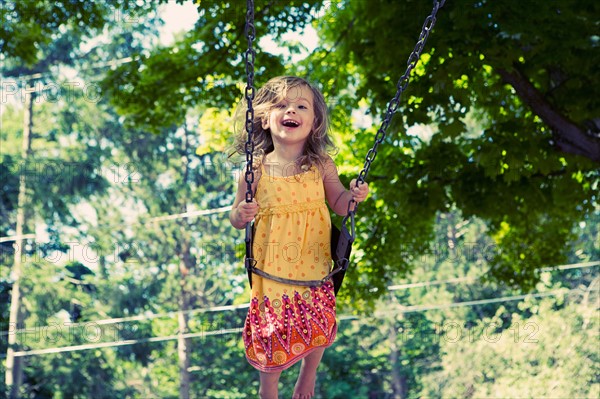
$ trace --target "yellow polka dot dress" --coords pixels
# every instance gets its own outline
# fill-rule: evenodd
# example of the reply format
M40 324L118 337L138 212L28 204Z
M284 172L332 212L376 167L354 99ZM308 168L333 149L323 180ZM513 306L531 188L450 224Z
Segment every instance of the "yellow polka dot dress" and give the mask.
M258 268L276 276L297 280L319 280L326 276L331 267L330 239L331 223L326 203L322 178L317 167L313 167L306 172L288 177L270 177L263 168L255 196L260 208L255 220L255 228L253 252ZM337 327L335 316L335 299L333 285L330 281L320 287L314 288L282 284L253 274L252 279L252 297L243 332L246 356L251 365L263 372L275 372L289 367L317 348L330 346L335 338Z

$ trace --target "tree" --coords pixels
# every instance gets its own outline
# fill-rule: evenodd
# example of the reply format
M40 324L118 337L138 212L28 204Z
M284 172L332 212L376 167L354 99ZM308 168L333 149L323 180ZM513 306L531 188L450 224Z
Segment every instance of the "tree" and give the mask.
M465 330L460 340L455 334L447 339L441 339L444 353L439 371L426 376L422 396L451 397L461 396L470 397L597 397L600 387L596 378L598 352L592 336L597 329L598 317L593 315L589 304L576 301L561 305L562 299L549 299L526 301L519 305L520 312L510 314L502 305L493 317L482 319L470 330ZM523 317L523 312L532 312L531 317ZM469 367L457 367L457 364L469 364Z
M242 49L247 47L244 31L246 10L242 2L207 1L198 4L199 18L194 29L186 33L173 45L155 47L150 53L140 54L135 60L108 73L103 85L104 90L111 98L112 103L121 114L127 115L129 123L156 133L163 127L181 124L185 118L186 110L199 105L229 108L240 99L240 90L236 87L244 80L245 69L241 59ZM292 0L285 2L256 3L256 32L281 34L291 29L300 29L311 21L306 16L313 14L320 4L319 0L301 1ZM282 57L258 51L256 73L258 81L264 76L285 73Z
M4 62L19 61L21 69L29 69L33 72L45 72L49 66L55 66L59 63L72 63L74 59L71 51L78 52L83 41L101 32L109 24L136 23L140 17L144 16L155 7L152 2L139 2L128 0L118 0L110 2L73 2L64 0L52 1L45 0L41 1L25 0L23 1L11 1L3 3L0 16L2 22L0 30L0 59ZM40 53L58 43L62 45L61 52L55 54L44 62L40 62Z
M219 152L196 153L204 133L198 128L201 111L189 110L188 118L182 127L165 128L159 135L136 129L118 129L118 115L112 114L108 119L114 121L114 128L104 132L103 138L112 150L113 158L106 161L128 166L132 180L128 178L113 186L110 199L92 202L97 214L97 224L89 229L93 242L101 243L104 253L116 242L121 248L118 262L107 262L105 271L112 283L103 285L104 297L113 298L109 303L113 316L124 316L149 312L172 312L176 315L173 319L138 323L141 331L135 335L140 338L178 334L176 348L171 344L140 344L119 350L121 360L135 358L137 362L148 367L147 374L157 382L168 376L168 383L160 384L156 393L165 396L173 395L173 386L179 380L179 396L184 398L207 389L209 384L203 381L197 381L190 369L205 359L194 353L204 347L204 337L186 339L185 334L202 332L206 327L202 315L194 313L200 308L231 303L245 284L238 259L235 235L226 215L222 210L213 214L194 216L193 212L224 208L232 201L235 165L227 159L227 155ZM127 228L114 228L119 225L118 219L134 219ZM153 362L152 358L162 358L165 362Z
M599 183L600 137L592 122L599 115L597 96L589 92L595 87L593 70L598 60L598 43L594 27L599 6L594 2L531 2L527 3L467 2L447 2L439 12L436 25L401 105L402 115L392 127L392 136L387 140L371 176L384 206L366 213L378 231L369 238L367 248L382 248L367 252L379 276L389 275L392 270L377 265L393 264L383 252L393 253L390 242L410 243L411 237L427 241L435 214L455 204L467 218L476 215L486 220L498 244L498 252L492 262L491 276L511 284L532 287L537 279L536 268L565 260L565 243L571 241L574 223L597 211L596 191ZM410 53L423 19L429 12L429 6L418 2L349 2L331 13L327 24L317 24L327 44L336 46L326 62L349 66L355 89L350 92L356 106L361 98L369 102L371 113L380 112L393 91L394 72L398 70L398 56ZM433 124L433 134L406 132L403 127ZM375 222L383 217L394 222ZM557 51L566 56L556 58ZM580 26L576 33L571 26Z
M372 200L361 206L361 222L368 227L357 243L365 251L361 261L361 279L349 272L349 282L367 299L382 294L385 284L413 267L395 254L400 250L418 255L432 238L432 228L437 212L457 207L467 218L474 215L485 219L498 245L489 275L493 279L528 288L534 287L539 267L565 260L565 244L573 238L573 224L595 211L597 204L599 140L593 124L598 112L597 95L591 95L598 43L594 28L597 3L566 1L521 4L515 0L508 3L470 2L465 5L449 2L439 11L437 23L400 105L403 117L397 116L370 174L373 190ZM333 128L341 137L340 159L358 165L372 142L373 128L356 130L349 117L353 109L365 109L377 116L395 91L394 76L404 70L397 60L407 58L431 6L421 2L346 1L334 4L317 2L302 5L292 2L256 6L257 35L273 34L278 39L283 31L314 24L322 40L321 47L284 73L301 73L320 83L332 107ZM202 103L230 107L239 92L233 87L243 81L241 55L247 46L241 34L245 9L241 6L227 8L217 1L200 3L200 17L194 30L170 48L159 48L139 61L116 70L106 81L105 87L123 94L114 97L117 108L134 122L146 126L165 126L182 119L181 106ZM282 73L281 65L287 58L258 51L256 81ZM344 165L344 178L349 180L355 170ZM430 135L414 128L430 124ZM557 49L569 56L556 58Z
M31 224L39 214L47 225L51 226L72 218L68 207L81 199L105 188L104 181L98 174L85 175L98 165L96 154L100 153L95 144L85 143L82 147L89 158L79 158L61 152L57 140L57 130L33 132L32 128L40 115L33 103L48 102L58 105L54 109L64 116L69 114L69 107L86 95L85 89L59 79L55 73L61 66L74 65L81 55L81 44L86 38L102 29L119 9L111 6L66 2L42 2L25 1L3 4L1 17L0 42L2 69L2 102L7 104L10 98L24 103L24 125L19 134L12 131L8 141L12 141L21 134L23 142L21 155L3 148L2 163L7 166L3 172L3 179L10 183L12 174L17 175L20 182L17 190L9 186L1 209L15 210L14 214L9 214L7 229L11 229L14 220L15 241L14 258L11 275L8 280L11 284L10 314L7 327L15 329L24 326L21 286L20 281L22 274L25 243L21 236L36 227ZM9 332L8 341L5 380L10 397L18 397L23 376L22 358L15 357L14 353L17 348L16 335ZM30 143L45 140L47 155L33 154ZM36 185L35 179L61 181L50 188L44 185ZM129 8L129 2L121 2L115 6ZM69 128L77 127L77 121L71 119ZM133 2L130 9L144 9ZM32 30L20 35L25 25ZM66 131L65 135L78 133ZM64 161L74 161L68 165ZM17 191L16 200L12 197ZM79 161L80 167L74 167ZM30 225L24 224L27 219Z

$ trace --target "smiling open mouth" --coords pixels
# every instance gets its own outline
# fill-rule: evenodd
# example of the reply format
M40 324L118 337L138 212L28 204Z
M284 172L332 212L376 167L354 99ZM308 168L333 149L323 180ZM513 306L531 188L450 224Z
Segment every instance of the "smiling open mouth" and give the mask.
M293 120L285 120L281 123L285 126L288 127L298 127L299 125L299 123Z

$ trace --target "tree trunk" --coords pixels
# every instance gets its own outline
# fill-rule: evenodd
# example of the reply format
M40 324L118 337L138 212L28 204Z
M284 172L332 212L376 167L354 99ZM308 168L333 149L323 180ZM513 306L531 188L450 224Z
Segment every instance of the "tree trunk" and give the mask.
M190 361L190 354L189 339L185 338L184 336L188 331L189 316L187 311L189 310L189 294L187 291L185 282L186 276L182 275L181 278L181 288L179 302L178 325L178 337L177 341L178 353L178 361L180 377L180 399L190 399L190 377L189 373ZM184 263L183 258L179 262Z
M180 232L179 236L180 242L180 246L178 255L180 263L179 267L180 271L180 290L178 324L179 329L178 338L178 359L180 375L180 399L190 399L190 357L191 351L190 344L190 340L183 336L189 331L189 311L191 307L191 294L188 289L187 284L187 278L194 265L194 261L190 252L191 240L189 236L189 224L186 218L180 221L179 226ZM189 168L189 155L188 128L184 125L182 168L183 173L182 178L183 184L188 188ZM181 212L188 212L187 200L188 195L184 195L181 204Z
M397 342L397 333L394 320L390 320L389 325L390 360L390 364L392 381L392 398L397 399L405 399L408 389L406 383L406 379L400 372L400 368L399 359L400 355Z
M32 112L33 108L32 93L29 89L25 88L24 93L25 99L22 150L22 164L17 205L16 226L15 230L16 236L14 247L15 249L13 267L11 273L11 279L13 283L11 291L11 299L9 321L9 331L14 328L14 333L9 333L8 338L8 345L6 359L6 365L5 382L11 399L19 397L19 392L23 377L23 357L15 357L15 353L17 348L17 330L23 326L20 292L20 281L22 270L22 251L24 241L22 237L25 230L25 218L27 203L27 189L26 174L24 171L31 149L31 132L33 124L33 119Z
M517 94L531 109L535 114L541 118L544 122L553 131L555 143L559 150L564 152L583 156L600 163L600 140L588 134L574 122L570 120L558 111L550 104L539 90L521 73L516 68L510 71L499 67L497 71L505 82L511 85L515 90Z

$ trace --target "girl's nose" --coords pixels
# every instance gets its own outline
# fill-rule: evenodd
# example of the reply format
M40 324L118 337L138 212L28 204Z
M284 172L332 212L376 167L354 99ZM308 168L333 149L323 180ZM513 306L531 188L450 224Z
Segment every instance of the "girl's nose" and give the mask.
M295 107L293 105L289 105L286 110L286 114L289 113L295 113L296 111L295 112Z

